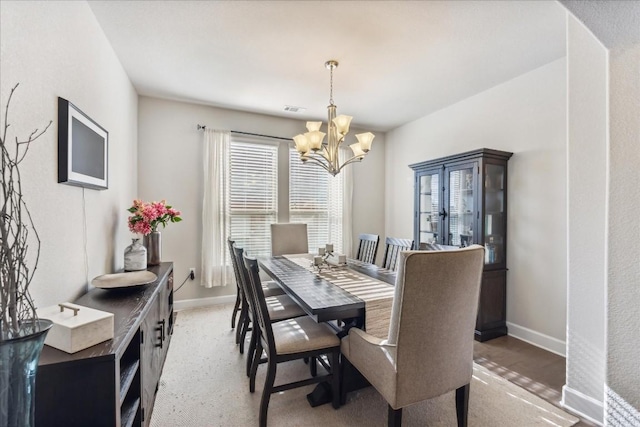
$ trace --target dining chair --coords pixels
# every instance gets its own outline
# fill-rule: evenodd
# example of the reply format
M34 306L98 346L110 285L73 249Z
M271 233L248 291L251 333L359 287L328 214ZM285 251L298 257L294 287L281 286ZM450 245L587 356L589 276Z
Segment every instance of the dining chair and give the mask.
M388 336L385 341L356 328L351 328L347 336L342 340L343 370L351 363L375 387L388 403L388 426L401 426L402 408L456 390L455 396L458 427L467 426L470 382L473 370L473 345L482 271L484 266L484 247L476 245L461 249L437 251L420 251L401 252Z
M267 427L267 415L271 394L326 381L331 381L332 397L332 405L336 410L340 405L340 377L339 372L340 340L332 329L326 324L317 322L309 316L298 317L294 319L273 323L262 291L257 260L244 254L244 264L248 272L250 285L251 299L258 329L256 354L261 355L264 349L267 357L267 373L261 399L259 418L259 427ZM311 377L306 379L274 386L278 363L305 358L317 358L327 371L327 375ZM250 391L255 392L255 375L259 361L259 356L254 358L251 369L250 384ZM328 365L320 356L326 355L331 359Z
M400 251L413 250L414 248L414 241L411 239L407 239L387 237L385 240L385 251L383 260L382 267L383 268L391 270L396 270L398 260Z
M271 255L275 256L287 254L305 254L309 252L308 243L307 224L299 223L276 223L271 225Z
M231 319L231 328L235 329L235 323L236 315L240 312L240 316L238 319L238 325L240 326L243 320L242 311L243 292L242 290L238 273L238 267L236 259L234 255L232 245L236 242L229 237L227 241L236 283L236 298ZM276 282L270 281L268 282L263 282L263 288L265 288L265 295L270 296L281 295L285 293ZM239 339L241 331L241 327L236 330L236 343L239 343Z
M373 234L359 234L359 245L357 253L356 259L368 263L375 264L379 240L379 235Z
M236 342L239 346L240 353L244 354L244 347L247 333L251 330L252 334L250 341L247 365L247 374L248 374L255 347L254 341L255 329L254 318L251 305L248 299L250 295L248 287L248 280L247 273L242 260L243 253L243 249L232 244L233 253L238 267L238 278L241 285L243 299L241 315L242 321L240 325L240 333ZM295 301L285 294L266 296L264 286L262 294L267 302L271 314L271 318L274 322L301 316L306 314L304 311Z

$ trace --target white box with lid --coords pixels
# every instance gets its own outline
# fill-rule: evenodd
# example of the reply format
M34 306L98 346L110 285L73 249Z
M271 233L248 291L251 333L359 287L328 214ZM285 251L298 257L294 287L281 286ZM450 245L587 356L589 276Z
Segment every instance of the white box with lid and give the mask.
M51 320L53 324L45 339L45 344L68 353L74 353L110 339L114 338L114 314L70 303L62 303L57 305L51 306L37 310L38 318Z

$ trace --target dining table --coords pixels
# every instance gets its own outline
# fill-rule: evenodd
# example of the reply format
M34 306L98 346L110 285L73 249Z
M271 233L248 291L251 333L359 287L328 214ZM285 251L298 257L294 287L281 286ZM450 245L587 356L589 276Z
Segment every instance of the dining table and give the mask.
M386 339L395 288L396 272L356 260L348 259L345 265L337 265L325 264L319 268L313 264L313 254L293 254L268 257L258 257L259 266L267 274L311 317L318 322L327 322L338 330L338 336L345 336L351 326L361 328L374 335Z
M325 263L319 268L314 265L314 254L292 254L283 256L258 257L260 268L281 286L284 291L311 317L317 322L325 322L336 330L337 336L341 338L348 334L348 330L353 327L360 328L375 336L386 339L388 334L393 297L395 290L396 272L356 260L350 259L344 265L333 265ZM342 387L347 391L352 391L368 386L368 381L351 365L345 369L345 364L341 364ZM331 401L331 388L328 384L320 383L307 397L310 405L314 407Z

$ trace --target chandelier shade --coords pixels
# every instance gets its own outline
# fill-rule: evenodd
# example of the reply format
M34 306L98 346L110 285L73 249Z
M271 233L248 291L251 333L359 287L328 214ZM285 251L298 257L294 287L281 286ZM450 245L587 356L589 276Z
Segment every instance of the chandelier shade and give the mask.
M293 137L296 149L300 155L301 161L318 164L334 176L338 174L344 166L357 161L361 161L370 150L375 135L370 132L355 134L357 142L350 145L354 156L341 164L339 160L339 150L349 130L353 117L345 115L336 115L336 106L333 101L333 70L338 66L338 62L334 60L325 62L325 67L330 70L330 103L328 107L327 133L320 131L323 122L317 121L310 121L306 123L307 132ZM323 141L327 135L327 142Z

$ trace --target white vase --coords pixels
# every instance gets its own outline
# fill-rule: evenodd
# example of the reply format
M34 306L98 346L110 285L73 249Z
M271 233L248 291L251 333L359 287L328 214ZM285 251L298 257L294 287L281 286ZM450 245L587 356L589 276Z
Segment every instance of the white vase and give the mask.
M147 267L147 251L145 247L141 244L140 239L134 238L131 245L126 248L124 252L124 271L132 271L145 270Z

